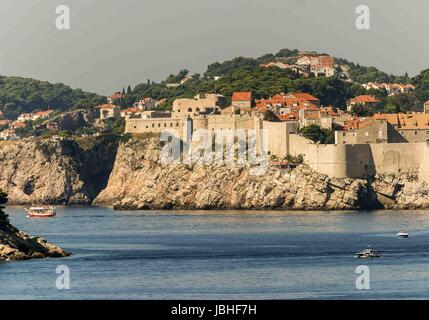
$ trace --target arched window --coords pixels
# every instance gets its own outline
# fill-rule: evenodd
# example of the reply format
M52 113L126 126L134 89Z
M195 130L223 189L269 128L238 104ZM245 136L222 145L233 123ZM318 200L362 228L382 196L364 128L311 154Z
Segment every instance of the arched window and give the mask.
M200 112L200 108L197 107L196 110L196 112Z
M192 108L188 108L188 112L192 112Z

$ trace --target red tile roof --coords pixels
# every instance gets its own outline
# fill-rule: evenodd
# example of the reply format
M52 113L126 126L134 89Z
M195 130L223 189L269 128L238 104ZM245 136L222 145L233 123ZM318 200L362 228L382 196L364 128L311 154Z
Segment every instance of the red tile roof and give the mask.
M234 92L232 96L232 101L251 101L252 99L252 92Z
M123 93L118 92L116 93L115 93L109 96L109 98L113 100L114 99L122 99L126 96L122 94Z
M382 102L375 97L376 96L371 95L360 95L350 100L350 103L377 103Z
M299 116L297 112L292 112L294 113L290 113L282 115L278 115L278 118L282 121L298 120Z

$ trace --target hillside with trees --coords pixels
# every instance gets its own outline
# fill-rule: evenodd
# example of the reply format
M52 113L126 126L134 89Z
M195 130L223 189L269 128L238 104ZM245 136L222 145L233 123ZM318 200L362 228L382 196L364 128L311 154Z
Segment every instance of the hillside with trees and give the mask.
M13 77L4 77L0 76L0 109L4 114L6 118L15 119L19 114L42 110L51 109L63 111L71 109L76 109L92 107L100 103L105 102L105 97L92 93L85 92L79 89L74 89L61 83L53 84L46 81L41 81L27 78Z
M309 93L319 98L323 105L330 105L344 110L349 99L362 94L372 94L382 101L378 108L374 110L367 110L366 113L421 111L423 102L429 99L429 69L423 71L415 77L410 77L406 74L401 76L391 75L370 66L366 67L340 58L335 58L335 62L348 72L349 79L343 79L338 76L330 77L304 77L291 70L273 67L267 68L259 66L274 61L293 64L302 52L295 49L282 49L275 54L269 53L256 58L248 57L239 57L221 62L216 62L209 65L204 73L190 75L188 69L182 69L176 74L169 75L164 81L158 82L148 80L135 86L134 89L127 85L125 100L120 103L123 108L128 107L137 101L146 97L151 97L157 99L167 98L167 103L160 108L170 110L173 101L178 98L192 97L201 92L215 92L230 98L234 91L252 91L256 99L267 98L279 92L299 91ZM105 98L97 94L85 92L79 89L73 89L63 84L54 84L44 81L14 77L0 77L0 109L8 119L15 119L19 113L31 112L51 108L60 112L91 107L105 102ZM360 85L367 82L411 83L416 86L415 92L406 95L388 96L386 90L366 90ZM187 81L179 85L186 76ZM316 52L304 52L310 54L316 54ZM178 84L174 87L168 84Z
M359 95L372 94L382 101L378 109L369 111L370 113L381 112L403 112L420 110L423 101L429 100L429 69L412 79L406 74L402 76L391 75L372 67L367 67L356 64L345 59L335 58L336 63L347 69L350 78L346 81L337 77L310 77L306 78L287 69L259 67L260 65L275 61L280 61L286 63L295 63L301 52L297 50L283 49L275 54L266 54L258 58L240 57L222 62L217 62L210 64L202 75L196 73L184 84L170 89L165 85L173 81L177 82L187 74L188 70L182 70L178 74L169 76L166 80L159 83L149 81L137 85L127 97L128 106L144 97L152 97L157 99L168 98L170 107L174 99L184 97L192 97L200 92L215 92L230 97L233 91L252 91L256 99L266 98L280 92L299 91L309 93L321 99L322 105L330 105L344 110L349 99ZM366 90L360 85L367 82L411 83L417 86L414 94L389 97L385 90ZM305 52L313 55L317 52Z

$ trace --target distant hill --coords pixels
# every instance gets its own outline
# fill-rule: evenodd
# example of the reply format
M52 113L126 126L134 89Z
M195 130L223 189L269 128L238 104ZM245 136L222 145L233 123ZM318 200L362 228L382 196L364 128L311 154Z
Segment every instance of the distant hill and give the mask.
M8 77L0 76L0 109L8 119L15 119L20 114L39 110L52 109L61 111L76 108L82 108L91 107L105 101L105 98L97 94L85 92L79 89L74 89L61 83L53 84L45 81L41 81L28 78L14 77Z
M345 109L347 100L361 94L373 94L383 102L378 109L373 112L392 112L421 111L423 102L429 99L429 69L412 78L407 75L392 75L370 66L363 66L341 58L334 58L335 62L343 72L342 76L326 77L304 77L292 70L273 67L266 68L259 65L273 62L279 62L294 64L301 54L317 54L317 52L307 52L294 49L283 49L275 54L269 53L256 58L248 57L239 57L229 60L210 64L204 73L191 75L184 69L175 74L169 75L165 80L158 83L148 80L128 89L125 101L120 104L124 107L129 107L135 102L146 97L151 97L156 99L167 98L168 102L163 108L169 109L174 99L184 97L192 97L201 92L214 92L222 94L229 98L234 91L252 91L256 99L266 98L280 92L299 91L309 93L321 99L322 105L332 105L338 108ZM73 89L63 84L52 84L48 82L16 77L0 77L0 110L10 119L14 119L19 113L30 112L49 108L62 111L87 108L105 102L105 97L92 93L85 92L79 89ZM388 97L386 91L376 90L367 91L360 85L367 82L384 82L411 83L417 87L412 94L402 96Z
M406 74L401 76L389 74L370 66L362 66L344 59L334 57L334 61L342 70L346 70L347 78L333 77L312 77L306 78L290 70L273 67L269 68L260 67L260 65L272 62L281 62L293 64L301 54L319 54L316 52L312 52L286 49L282 49L276 54L266 54L258 58L244 57L239 57L222 62L217 62L210 64L202 75L195 74L187 81L181 85L173 88L165 86L172 79L178 81L184 70L175 75L170 75L167 80L159 83L149 81L137 85L127 97L126 104L130 105L136 101L145 97L162 98L168 98L170 105L174 99L181 97L191 97L200 92L216 92L229 97L235 91L253 91L255 98L265 98L280 92L299 91L310 93L320 98L323 105L331 105L345 110L347 100L361 94L373 94L383 101L378 111L382 112L409 111L418 111L423 101L429 99L429 69L412 79ZM367 91L360 85L367 82L413 83L416 87L416 92L405 98L394 98L388 97L385 91L375 90Z

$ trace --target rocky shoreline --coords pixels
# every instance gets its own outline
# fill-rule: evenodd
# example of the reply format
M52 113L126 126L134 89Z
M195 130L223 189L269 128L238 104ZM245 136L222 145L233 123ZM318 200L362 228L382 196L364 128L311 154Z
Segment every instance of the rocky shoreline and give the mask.
M305 165L300 165L295 169L287 170L270 167L265 175L259 176L250 175L251 168L237 165L225 166L207 165L161 164L160 159L161 144L156 136L136 136L126 141L104 137L94 138L91 143L62 138L21 141L0 145L0 188L8 192L10 205L26 205L37 203L69 205L73 204L102 206L128 210L147 209L213 209L340 210L389 209L429 209L429 184L418 180L418 174L411 172L376 176L368 180L332 178L314 171Z
M45 239L38 237L32 237L25 233L9 225L10 226L0 226L0 261L25 260L29 259L52 258L56 258L69 256L70 254L58 246L48 243Z
M3 210L8 200L7 195L0 188L0 262L5 261L18 260L35 259L51 257L55 258L60 257L65 257L71 254L59 247L49 243L44 239L39 237L32 237L11 225L8 216Z

